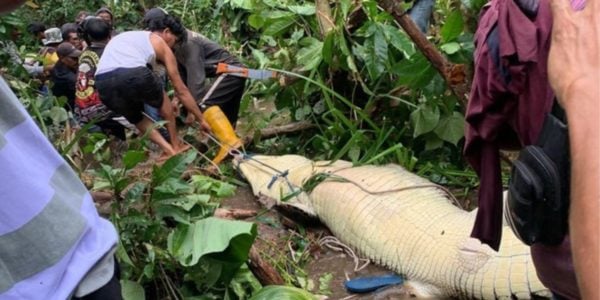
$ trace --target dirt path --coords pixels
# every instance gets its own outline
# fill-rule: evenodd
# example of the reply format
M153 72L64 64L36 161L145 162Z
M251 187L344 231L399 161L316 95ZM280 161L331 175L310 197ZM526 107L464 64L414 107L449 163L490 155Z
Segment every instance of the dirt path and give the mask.
M268 210L262 207L249 189L244 187L238 187L236 195L223 201L221 207L232 209L247 209L260 211L258 216L247 219L247 221L257 222L259 235L255 244L258 248L262 258L268 261L277 268L279 272L286 281L297 284L307 285L313 293L326 295L331 299L404 299L410 297L399 287L392 287L361 295L348 293L344 287L344 282L348 278L389 274L394 272L383 267L370 263L359 271L355 271L357 264L353 258L342 252L319 245L319 240L323 237L332 235L327 229L320 225L308 227L304 227L286 218L274 210ZM365 263L361 260L360 265Z

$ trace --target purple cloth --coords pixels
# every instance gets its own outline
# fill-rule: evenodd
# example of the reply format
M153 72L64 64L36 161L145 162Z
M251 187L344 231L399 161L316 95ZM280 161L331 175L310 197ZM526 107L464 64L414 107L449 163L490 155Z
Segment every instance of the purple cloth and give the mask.
M531 248L531 253L538 276L541 282L555 293L566 299L581 299L576 280L571 251L571 246L569 236L566 236L562 244L555 246L548 246L540 244L534 244Z
M535 142L543 124L544 117L551 109L554 95L548 82L546 72L552 20L548 0L540 0L536 16L530 16L524 13L513 0L493 0L490 4L484 8L475 34L474 77L470 98L466 114L466 141L464 151L466 158L480 177L479 208L471 236L480 240L498 251L501 238L502 216L502 191L499 149L515 149ZM498 39L494 44L489 37Z

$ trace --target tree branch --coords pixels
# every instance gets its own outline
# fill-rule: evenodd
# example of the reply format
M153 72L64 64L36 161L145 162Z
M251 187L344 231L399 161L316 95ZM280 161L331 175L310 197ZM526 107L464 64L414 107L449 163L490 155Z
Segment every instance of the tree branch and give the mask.
M266 139L274 137L278 135L299 132L308 129L313 128L315 125L308 121L302 121L275 127L267 128L260 130L260 135L259 135L261 139ZM254 134L249 134L243 138L243 144L249 144L253 141Z
M438 72L442 75L448 86L465 106L468 102L468 94L470 85L467 81L467 77L465 74L465 65L455 64L448 61L426 37L419 29L412 20L398 4L398 1L392 0L377 0L378 4L386 11L391 14L419 49L431 63Z

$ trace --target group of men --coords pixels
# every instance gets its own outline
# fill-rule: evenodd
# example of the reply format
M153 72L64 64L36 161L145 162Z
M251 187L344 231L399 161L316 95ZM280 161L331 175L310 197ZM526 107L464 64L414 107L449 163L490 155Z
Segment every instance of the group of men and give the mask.
M187 30L178 18L159 8L150 9L144 16L142 30L119 33L115 32L113 15L108 8L100 8L94 16L87 16L82 11L77 17L77 23L67 23L60 28L52 28L42 31L40 24L31 24L29 28L32 35L39 36L45 47L40 52L44 59L44 66L48 72L52 95L67 98L66 108L73 111L76 118L82 125L94 121L94 127L121 140L125 139L125 127L135 127L142 133L149 131L149 138L164 151L157 161L162 161L182 151L189 149L178 137L174 112L179 112L179 104L183 105L187 114L186 123L198 122L206 132L213 128L223 129L214 131L221 143L221 149L213 161L218 164L227 154L229 149L240 145L234 130L245 85L245 78L228 76L223 79L203 103L199 103L206 93L205 82L207 77L215 77L217 63L225 63L236 66L243 66L239 60L219 45L198 33ZM152 126L156 120L166 119L166 130L159 131ZM167 97L167 82L174 88L175 96L172 100ZM204 118L201 108L209 113L210 118Z

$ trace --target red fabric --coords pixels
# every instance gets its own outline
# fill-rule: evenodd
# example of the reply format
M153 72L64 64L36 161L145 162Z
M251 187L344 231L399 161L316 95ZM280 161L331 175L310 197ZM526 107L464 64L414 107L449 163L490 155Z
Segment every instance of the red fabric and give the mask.
M570 239L567 234L562 244L555 246L548 246L540 244L534 244L531 248L531 253L538 276L541 282L552 290L552 292L558 294L564 298L569 299L581 299L578 288L572 259Z
M511 149L531 144L535 142L543 124L544 117L551 109L554 95L548 82L546 72L552 19L548 0L540 0L537 15L531 18L524 14L513 0L493 0L482 13L475 37L475 64L474 78L466 114L466 141L464 151L465 157L475 170L480 178L480 186L478 198L479 208L471 236L480 240L498 251L500 245L502 222L502 197L501 174L499 159L499 149ZM496 49L490 49L488 39L493 31L496 35Z

